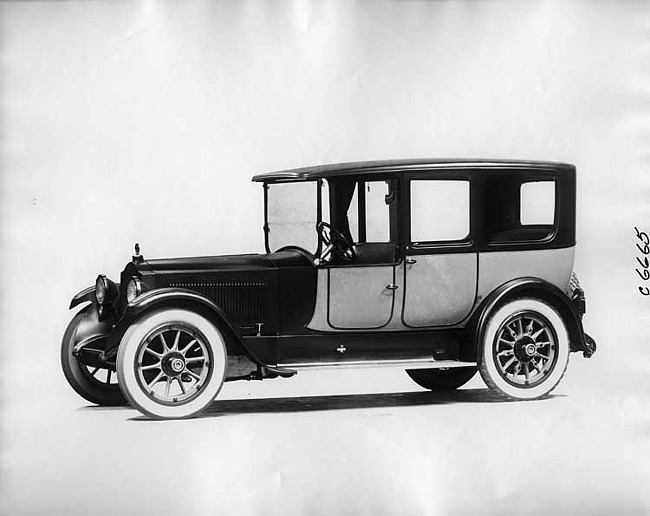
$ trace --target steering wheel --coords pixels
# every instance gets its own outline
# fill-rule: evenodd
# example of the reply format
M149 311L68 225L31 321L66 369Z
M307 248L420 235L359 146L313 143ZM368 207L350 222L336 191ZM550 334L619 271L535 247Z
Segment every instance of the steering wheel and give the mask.
M353 244L349 238L326 222L320 222L317 227L319 238L325 245L325 249L321 250L320 261L326 261L334 251L343 262L350 263L356 258L356 254L353 248Z

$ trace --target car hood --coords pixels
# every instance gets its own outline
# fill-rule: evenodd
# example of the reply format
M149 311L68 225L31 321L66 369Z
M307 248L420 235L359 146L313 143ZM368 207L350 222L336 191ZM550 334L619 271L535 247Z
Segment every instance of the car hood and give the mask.
M167 258L146 260L140 265L154 273L172 271L228 270L232 271L239 270L255 270L266 269L274 267L273 262L263 255L257 254L244 254L240 255L210 256L200 257L178 258Z

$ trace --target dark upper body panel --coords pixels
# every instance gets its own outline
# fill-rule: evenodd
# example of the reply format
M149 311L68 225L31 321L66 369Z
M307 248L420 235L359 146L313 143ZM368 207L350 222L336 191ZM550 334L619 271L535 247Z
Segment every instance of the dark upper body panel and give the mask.
M480 169L498 168L502 169L515 168L521 170L537 170L542 169L565 170L575 170L574 166L567 163L548 161L485 159L394 159L390 160L366 161L329 164L266 173L253 176L252 180L258 182L304 181L337 177L350 175L351 176L375 174L384 172L427 171L439 169L469 168Z
M273 263L264 256L259 254L246 254L242 255L209 256L201 257L175 258L154 259L146 260L143 265L144 265L154 272L165 273L175 271L189 271L212 270L228 271L239 270L254 270L265 269L273 267Z
M142 265L153 272L164 273L175 271L199 271L203 270L218 271L231 271L258 270L285 267L307 266L312 264L306 255L293 250L272 253L267 255L253 254L195 257L184 258L154 259L144 261Z
M258 323L262 323L262 334L299 332L310 320L315 305L316 291L316 270L309 253L299 250L287 250L265 255L253 254L146 260L138 264L128 263L122 274L122 286L133 275L140 276L147 289L171 287L192 290L210 299L224 311L235 328L243 334L256 333Z

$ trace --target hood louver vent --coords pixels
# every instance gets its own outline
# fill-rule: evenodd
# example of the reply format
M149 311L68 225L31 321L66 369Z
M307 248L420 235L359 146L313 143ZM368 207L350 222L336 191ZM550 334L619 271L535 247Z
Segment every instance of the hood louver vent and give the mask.
M229 316L236 325L247 324L264 321L264 310L265 290L268 284L264 281L220 281L218 282L176 282L169 285L171 287L183 288L195 291L209 298Z

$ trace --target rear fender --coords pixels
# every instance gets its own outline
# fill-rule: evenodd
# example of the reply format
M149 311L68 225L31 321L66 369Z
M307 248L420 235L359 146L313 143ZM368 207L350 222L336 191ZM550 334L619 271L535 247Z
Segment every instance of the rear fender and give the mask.
M123 336L132 323L151 311L163 308L181 308L193 311L203 316L217 326L224 335L229 356L242 355L247 357L253 362L262 366L273 363L272 354L270 349L268 356L259 353L254 354L245 343L229 321L225 313L209 299L193 291L180 288L161 288L146 292L129 304L123 316L118 322L108 338L106 350L106 356L114 356Z
M522 297L530 297L543 300L557 310L565 323L569 334L570 348L572 352L582 351L586 356L590 356L593 352L592 348L587 344L580 313L567 295L556 286L540 278L527 277L513 280L502 285L493 291L483 302L475 314L469 326L470 333L474 338L476 345L474 349L478 357L479 347L482 343L487 323L494 312L504 303L512 299Z

